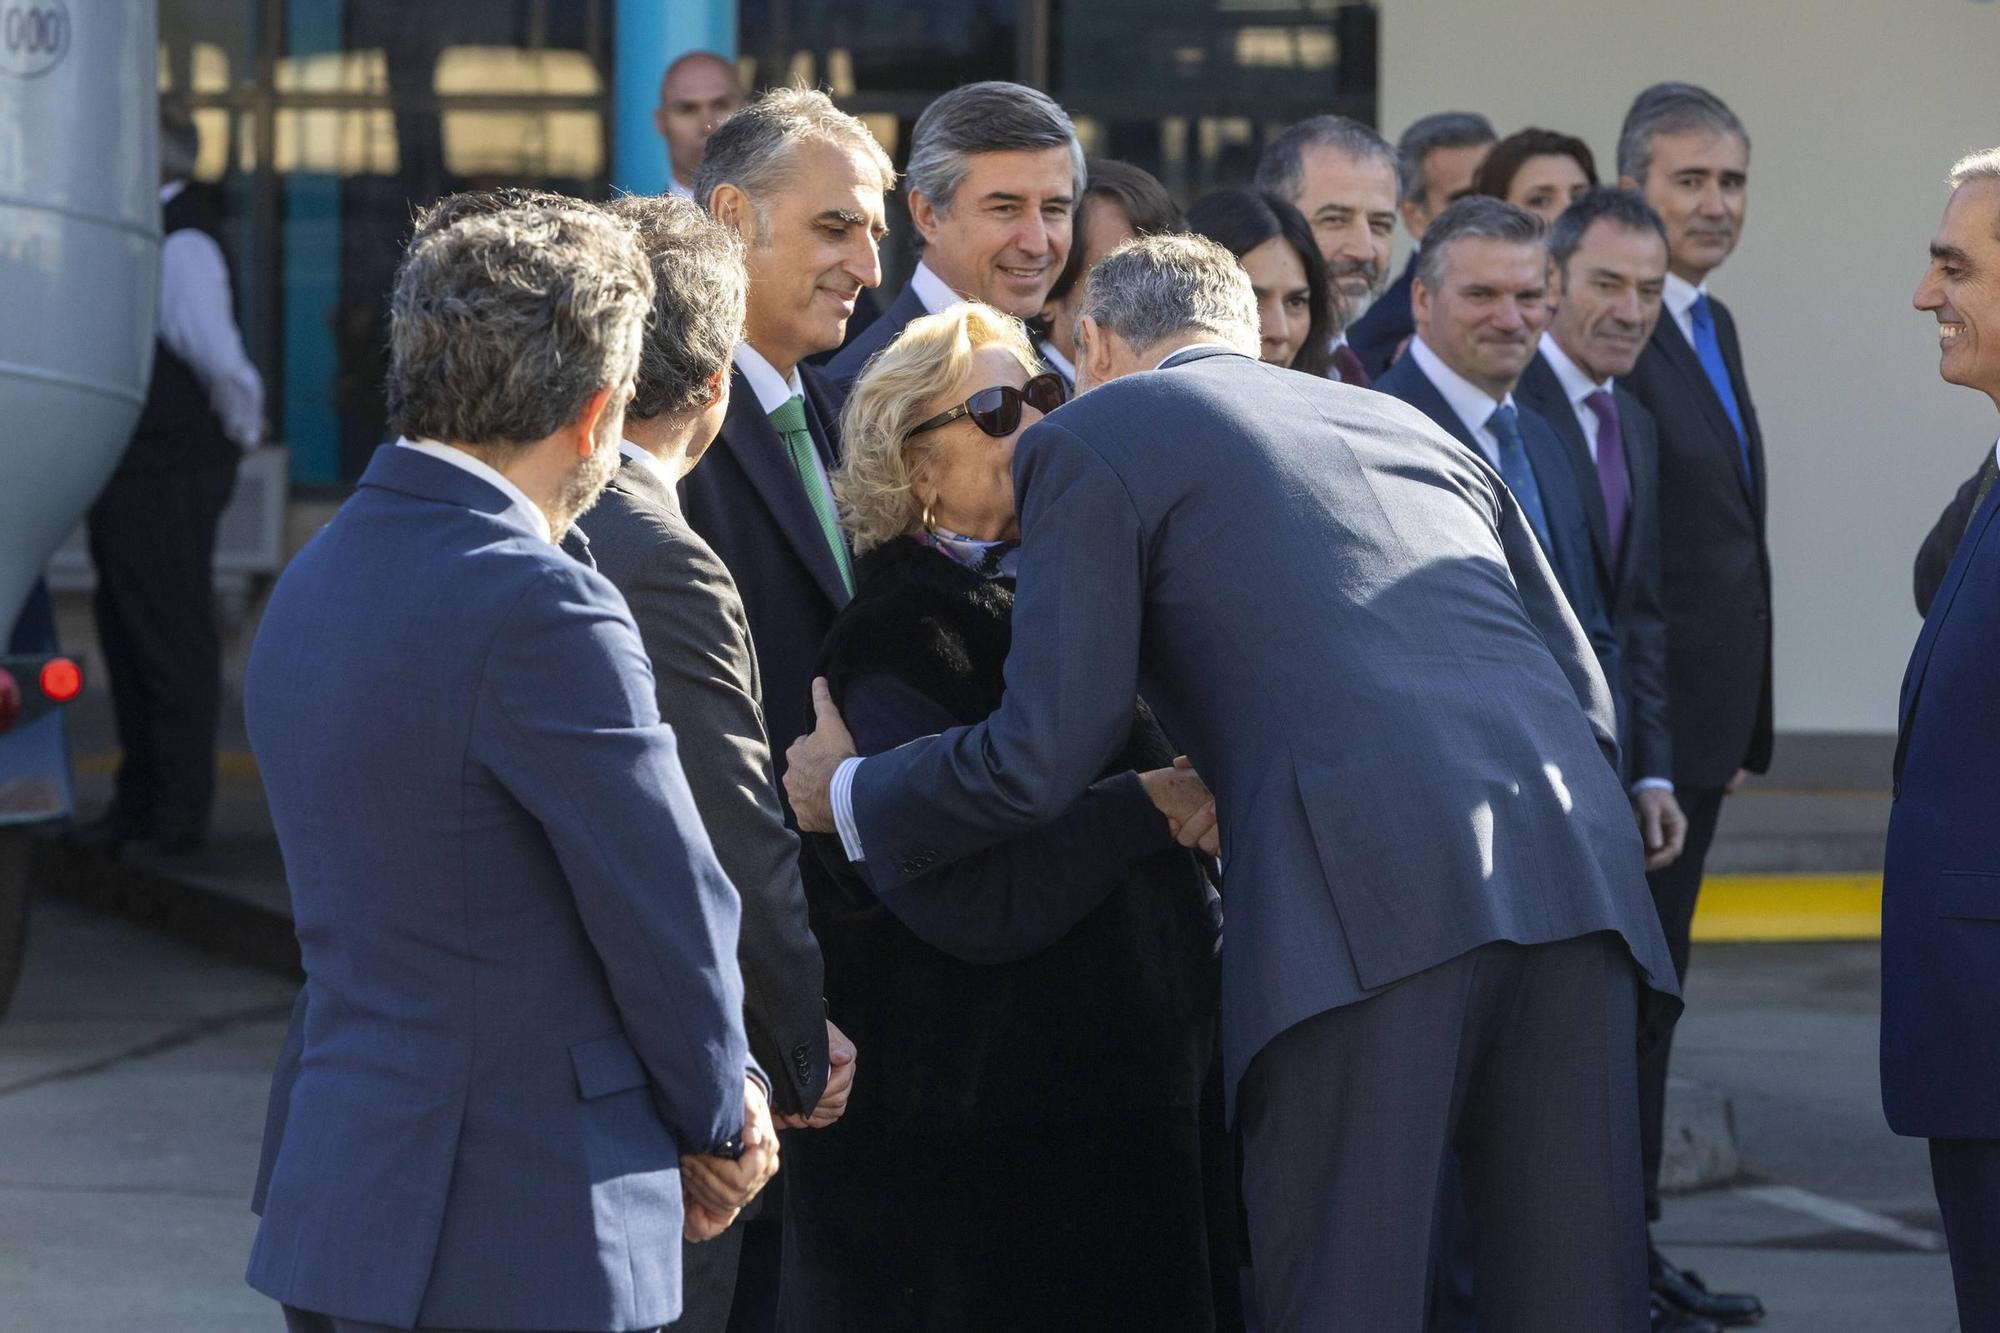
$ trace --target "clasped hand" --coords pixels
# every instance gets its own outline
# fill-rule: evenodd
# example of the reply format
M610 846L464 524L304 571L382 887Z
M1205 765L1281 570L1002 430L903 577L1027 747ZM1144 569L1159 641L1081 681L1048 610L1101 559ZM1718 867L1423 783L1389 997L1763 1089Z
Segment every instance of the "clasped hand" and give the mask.
M746 1078L743 1128L740 1134L744 1152L735 1160L709 1155L688 1155L681 1157L685 1240L698 1243L721 1234L778 1170L779 1147L764 1088L754 1079Z
M1211 793L1193 768L1190 760L1184 755L1176 758L1173 767L1148 771L1139 775L1148 796L1165 817L1176 840L1182 847L1198 848L1212 857L1220 854L1216 807Z

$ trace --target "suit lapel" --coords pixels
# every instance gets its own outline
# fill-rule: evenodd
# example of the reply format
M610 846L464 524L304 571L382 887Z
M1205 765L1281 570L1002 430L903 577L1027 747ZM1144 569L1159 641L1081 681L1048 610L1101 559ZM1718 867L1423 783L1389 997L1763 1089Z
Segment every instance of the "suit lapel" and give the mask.
M1735 428L1691 345L1671 313L1663 311L1653 333L1653 342L1686 382L1688 390L1709 421L1712 434L1728 448L1730 466L1754 514L1760 512L1755 498L1757 489L1761 489L1761 479L1754 476L1759 466L1754 449L1750 451L1753 477L1745 477ZM1747 401L1734 366L1730 370L1732 385L1737 391L1739 411L1744 411L1746 436L1750 433L1748 411L1742 405Z
M1597 566L1606 588L1616 588L1621 572L1613 568L1607 515L1589 445L1559 377L1538 352L1525 373L1515 395L1547 422L1562 442L1570 466L1577 481L1591 532Z
M1899 737L1895 767L1898 777L1901 773L1904 744L1935 641L1963 582L1969 562L2000 507L2000 487L1996 487L1973 517L1955 552L1912 653L1901 696L1899 712Z
M849 597L833 555L790 460L788 449L762 410L755 393L740 371L732 371L732 397L718 445L727 448L769 509L780 531L835 607L844 606ZM827 451L824 439L814 439L824 458Z
M1407 375L1410 392L1407 400L1437 424L1445 429L1484 462L1486 457L1472 433L1470 425L1464 422L1430 380L1412 359L1407 369L1397 373Z

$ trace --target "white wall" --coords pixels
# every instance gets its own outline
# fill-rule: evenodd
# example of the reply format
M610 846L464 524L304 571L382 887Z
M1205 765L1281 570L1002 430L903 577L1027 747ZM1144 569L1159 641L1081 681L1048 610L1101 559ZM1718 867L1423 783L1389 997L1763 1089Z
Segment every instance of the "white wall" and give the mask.
M1615 177L1616 130L1634 92L1660 79L1692 80L1720 94L1744 121L1753 141L1749 214L1743 243L1710 283L1736 314L1769 456L1769 533L1775 571L1777 726L1787 732L1894 732L1897 686L1917 628L1909 571L1917 544L2000 430L1991 402L1938 379L1934 321L1909 306L1946 196L1944 173L1960 153L2000 144L1993 76L2000 49L2000 4L1979 0L1382 0L1382 125L1392 139L1415 117L1446 108L1484 111L1503 135L1530 123L1585 137L1608 180Z

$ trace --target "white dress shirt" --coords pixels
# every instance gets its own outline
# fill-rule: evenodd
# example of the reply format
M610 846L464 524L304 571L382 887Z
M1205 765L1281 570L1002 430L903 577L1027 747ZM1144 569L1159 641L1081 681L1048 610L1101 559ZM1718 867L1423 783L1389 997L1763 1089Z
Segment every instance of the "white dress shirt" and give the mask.
M1595 412L1584 403L1587 398L1597 392L1613 393L1613 380L1609 378L1594 383L1560 346L1551 334L1545 331L1541 338L1540 349L1563 388L1570 407L1582 430L1592 462L1597 459L1599 420Z
M228 268L216 240L199 229L183 228L165 237L160 250L160 289L157 324L159 338L194 372L230 440L244 450L255 448L263 435L264 388L260 375L246 354L234 317ZM164 207L187 187L183 180L162 187L159 198Z
M1696 344L1691 309L1698 298L1707 294L1706 278L1699 286L1691 284L1670 270L1666 277L1664 291L1664 303L1691 348Z
M925 263L920 262L910 278L909 284L929 314L937 314L964 299L942 279Z
M865 860L865 856L853 810L851 790L855 772L864 760L857 756L842 761L837 767L829 785L829 802L835 826L849 861L857 865ZM1198 341L1180 347L1167 354L1153 369L1161 369L1182 355L1200 348L1212 348L1238 355L1248 355L1236 348L1214 341Z
M1467 380L1449 367L1419 336L1413 336L1407 354L1415 358L1419 367L1474 438L1486 460L1498 471L1500 465L1498 441L1486 424L1497 408L1514 403L1512 392L1497 401L1485 390Z
M1044 363L1059 373L1073 390L1076 383L1076 366L1049 340L1044 340L1037 344L1037 351Z
M802 378L796 366L788 377L781 377L765 357L745 341L737 345L732 357L734 366L741 372L756 398L760 408L767 417L793 396L804 397ZM830 505L835 505L829 512L837 512L830 481L823 461L816 448L812 454L815 470Z
M632 460L648 470L670 493L676 490L680 479L657 457L649 451L627 439L621 439L619 447L621 456Z
M552 544L555 540L545 514L519 487L487 463L468 452L434 440L398 438L397 446L414 450L461 469L501 491L512 503L499 517L521 528L526 534Z
M692 186L684 183L670 170L666 192L668 196L687 200L693 203L694 197Z

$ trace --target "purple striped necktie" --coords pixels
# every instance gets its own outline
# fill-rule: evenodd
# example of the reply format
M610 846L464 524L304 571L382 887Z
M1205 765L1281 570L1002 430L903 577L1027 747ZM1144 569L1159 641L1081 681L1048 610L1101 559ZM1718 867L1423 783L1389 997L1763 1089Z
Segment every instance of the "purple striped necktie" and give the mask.
M1599 485L1606 509L1612 561L1614 570L1622 563L1623 542L1630 509L1630 478L1617 405L1611 393L1599 388L1582 400L1598 419L1596 462Z
M1334 348L1333 363L1342 382L1362 388L1370 387L1370 380L1360 359L1347 343L1341 343Z

